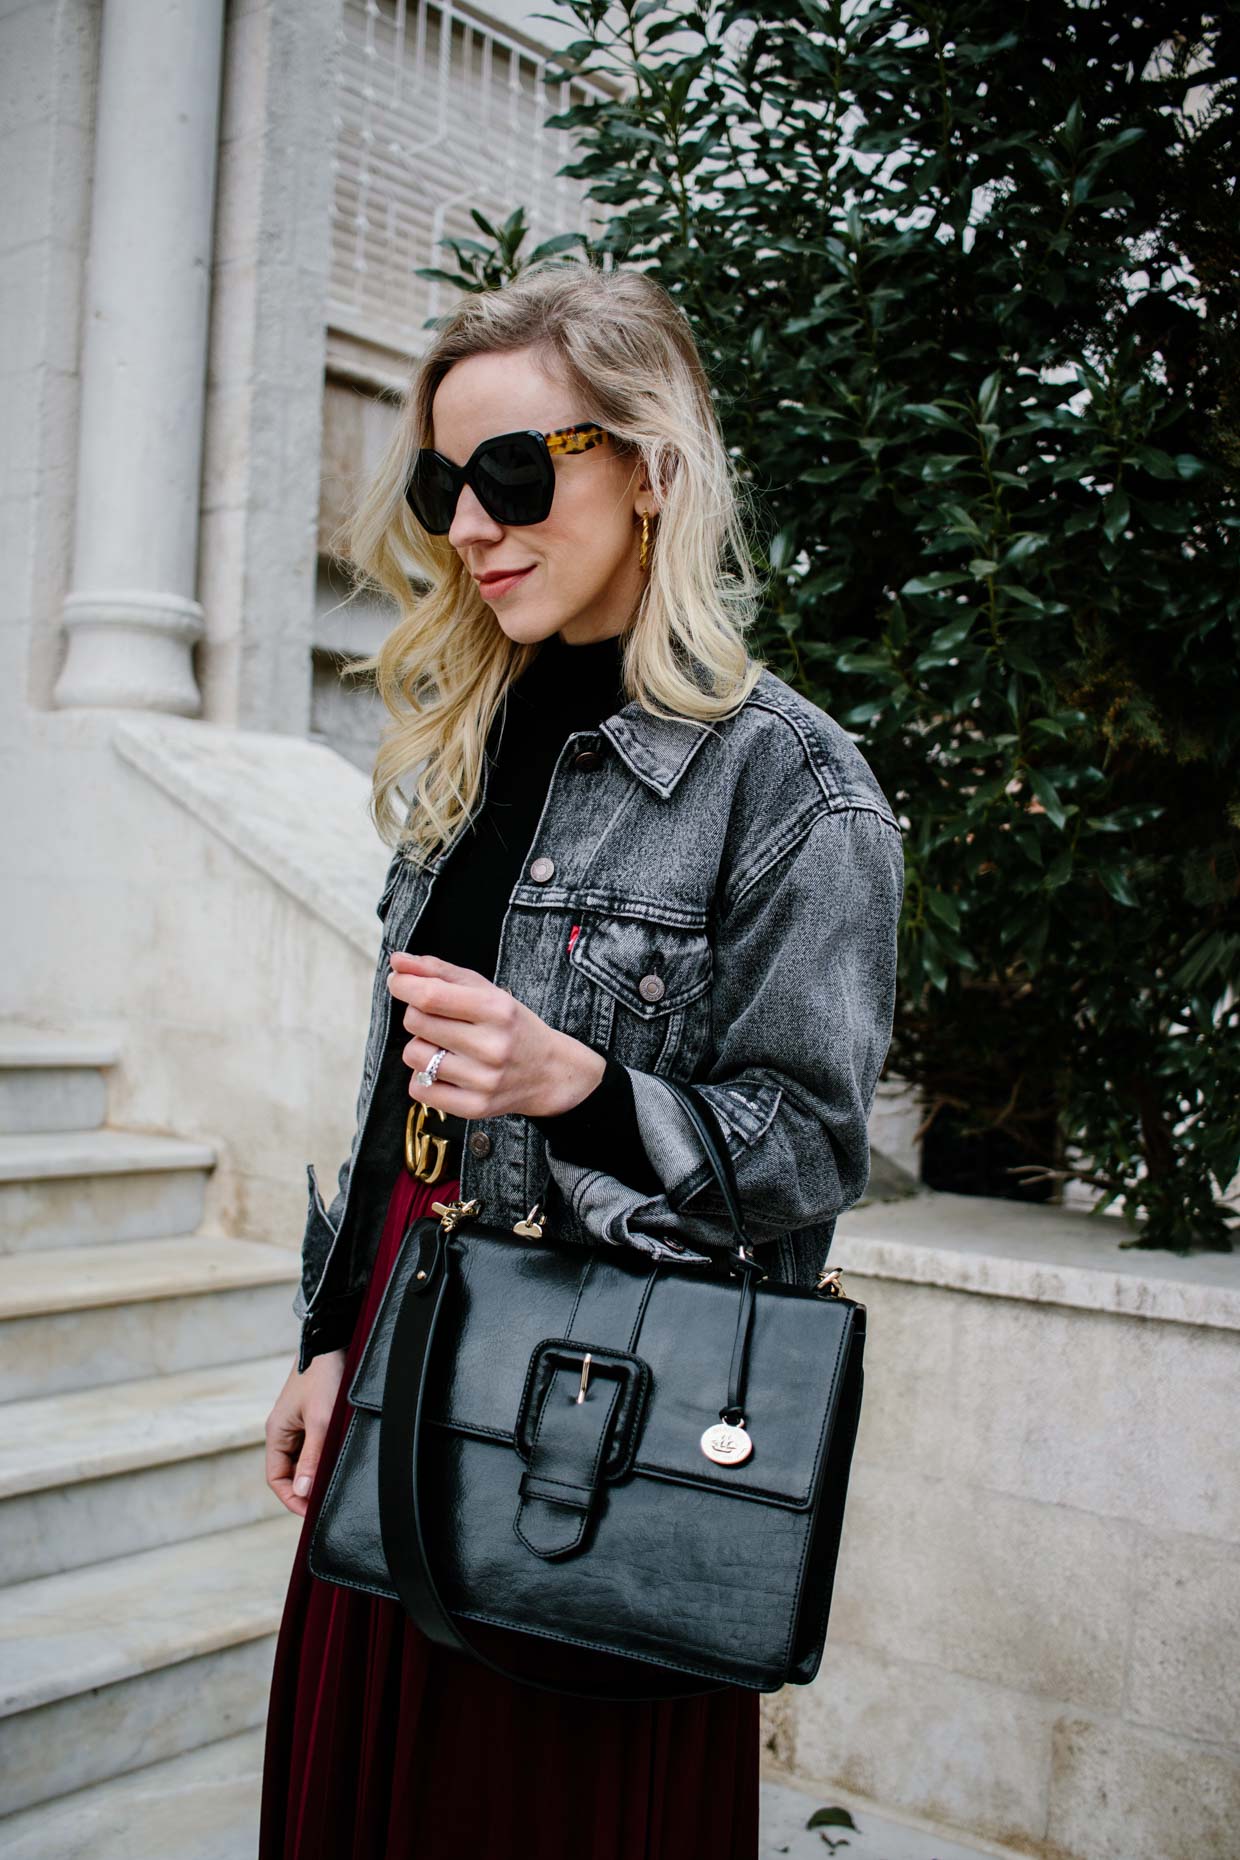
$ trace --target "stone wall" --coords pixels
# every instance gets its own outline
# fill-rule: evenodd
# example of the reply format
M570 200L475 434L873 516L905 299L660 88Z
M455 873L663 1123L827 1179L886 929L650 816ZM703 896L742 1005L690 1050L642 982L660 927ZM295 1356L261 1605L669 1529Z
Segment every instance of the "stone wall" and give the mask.
M925 1192L903 1203L872 1203L841 1217L832 1254L849 1293L867 1304L866 1390L826 1653L814 1684L782 1695L768 1717L777 1761L797 1775L1049 1860L1233 1860L1240 1851L1240 1491L1234 1420L1240 1380L1240 1277L1234 1257L1120 1250L1121 1223L1062 1211Z

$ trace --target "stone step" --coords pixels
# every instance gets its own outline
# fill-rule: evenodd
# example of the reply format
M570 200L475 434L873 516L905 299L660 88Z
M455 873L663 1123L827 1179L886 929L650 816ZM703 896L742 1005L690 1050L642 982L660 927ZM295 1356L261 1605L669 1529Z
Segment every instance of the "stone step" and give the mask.
M1021 1860L1014 1850L986 1843L975 1845L969 1836L947 1830L942 1824L893 1814L881 1806L830 1783L816 1784L763 1764L759 1790L761 1835L758 1860L822 1860L827 1852L822 1831L807 1824L821 1808L844 1808L852 1818L853 1826L831 1825L825 1832L847 1851L847 1860Z
M39 1132L92 1129L102 1124L106 1115L107 1087L104 1070L118 1062L121 1050L114 1040L24 1026L11 1022L0 1026L0 1133Z
M0 1252L10 1252L114 1242L193 1232L202 1222L206 1179L217 1158L212 1146L157 1134L103 1127L91 1130L29 1131L0 1135Z
M0 1404L0 1584L24 1581L270 1517L275 1500L265 1481L265 1422L294 1361L292 1348L272 1356Z
M180 1756L151 1764L0 1821L0 1853L8 1860L252 1860L257 1850L265 1730L259 1727L218 1740Z
M105 1068L118 1062L121 1055L120 1044L108 1035L101 1036L40 1027L7 1020L0 1024L0 1070L11 1069Z
M266 1520L0 1589L0 1714L5 1760L0 1780L0 1813L6 1816L261 1723L265 1717L277 1631L302 1522L271 1499L276 1515Z
M196 1234L183 1237L0 1255L0 1403L202 1367L244 1361L295 1348L298 1329L291 1298L301 1267L295 1250L262 1242Z

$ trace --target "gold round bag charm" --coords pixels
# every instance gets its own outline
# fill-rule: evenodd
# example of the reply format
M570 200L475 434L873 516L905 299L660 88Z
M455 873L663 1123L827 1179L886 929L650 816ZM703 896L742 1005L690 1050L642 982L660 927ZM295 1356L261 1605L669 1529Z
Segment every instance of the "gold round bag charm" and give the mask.
M753 1443L743 1424L743 1419L738 1425L722 1420L707 1428L701 1437L701 1450L707 1458L720 1465L736 1465L746 1460L753 1451Z

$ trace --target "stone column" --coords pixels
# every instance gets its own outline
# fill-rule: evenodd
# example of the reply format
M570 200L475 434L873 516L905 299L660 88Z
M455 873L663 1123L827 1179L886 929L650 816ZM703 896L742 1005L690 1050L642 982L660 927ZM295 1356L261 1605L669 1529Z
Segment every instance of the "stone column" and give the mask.
M53 695L57 706L122 706L198 715L201 707L190 654L204 627L196 590L212 231L225 0L104 0L87 290L72 588L63 608L69 650Z

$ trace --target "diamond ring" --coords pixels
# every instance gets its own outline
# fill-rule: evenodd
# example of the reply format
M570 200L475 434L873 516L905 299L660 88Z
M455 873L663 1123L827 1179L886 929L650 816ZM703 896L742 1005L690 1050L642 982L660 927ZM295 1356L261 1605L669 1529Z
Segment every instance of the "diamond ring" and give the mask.
M427 1067L422 1070L415 1071L414 1075L415 1081L424 1086L434 1086L437 1072L443 1059L447 1055L448 1049L439 1046L434 1053Z

